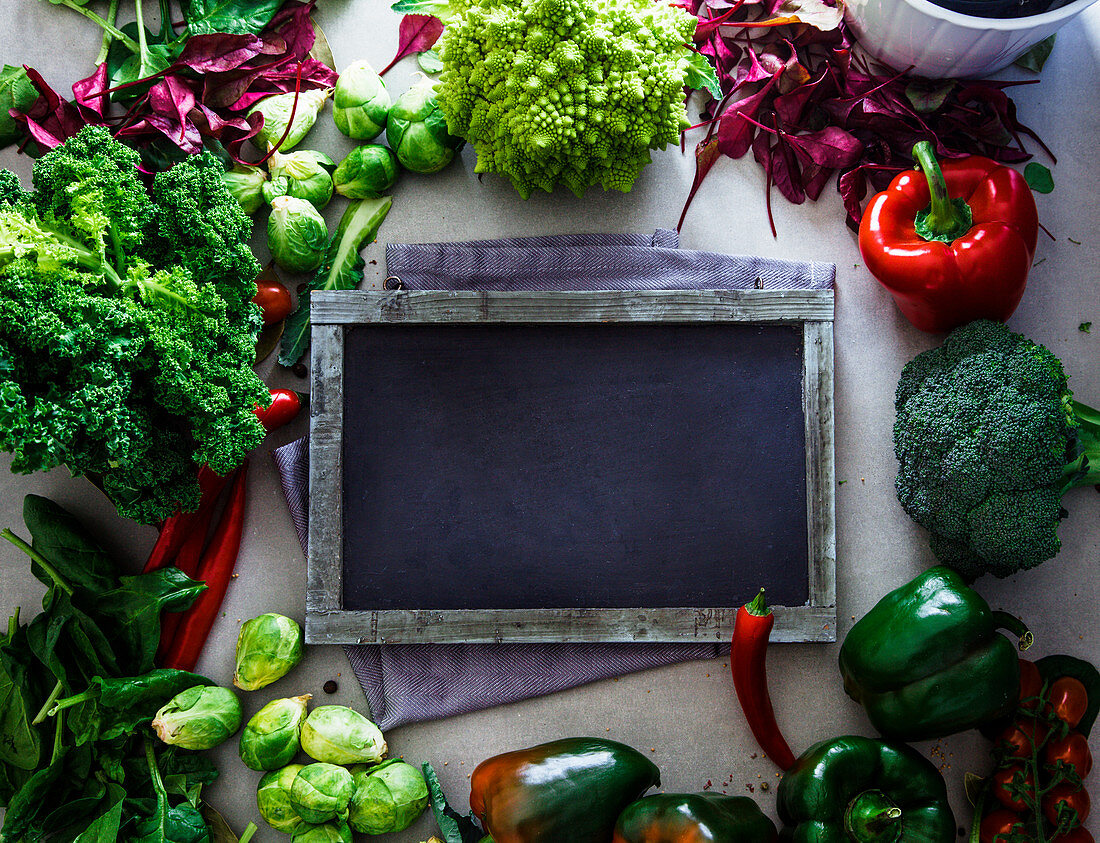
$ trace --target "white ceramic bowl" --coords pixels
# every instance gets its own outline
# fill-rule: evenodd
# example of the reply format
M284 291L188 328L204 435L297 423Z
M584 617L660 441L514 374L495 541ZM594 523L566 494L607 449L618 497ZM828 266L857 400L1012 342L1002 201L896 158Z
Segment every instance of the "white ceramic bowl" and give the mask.
M846 16L862 48L885 63L902 71L912 66L912 74L934 78L985 76L1006 67L1027 50L1053 33L1096 0L1075 0L1059 8L1041 14L1017 18L988 18L965 15L938 6L928 0L845 0Z

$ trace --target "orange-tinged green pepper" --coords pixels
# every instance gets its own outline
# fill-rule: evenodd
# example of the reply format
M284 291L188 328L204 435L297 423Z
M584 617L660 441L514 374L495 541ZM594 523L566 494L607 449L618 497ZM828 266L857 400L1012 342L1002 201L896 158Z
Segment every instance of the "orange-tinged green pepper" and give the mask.
M680 793L665 793L648 796L631 803L620 816L616 824L612 843L772 843L778 839L776 827L751 798L711 793L686 794Z
M496 756L482 762L472 773L470 803L473 814L496 843L607 843L611 838L617 818L624 808L660 781L658 768L640 752L621 743L597 738L568 738Z

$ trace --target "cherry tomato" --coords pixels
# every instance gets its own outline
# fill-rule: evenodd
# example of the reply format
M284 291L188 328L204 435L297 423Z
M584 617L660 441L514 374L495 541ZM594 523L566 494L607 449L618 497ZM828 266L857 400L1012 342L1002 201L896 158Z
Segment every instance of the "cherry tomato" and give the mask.
M257 405L254 409L254 413L268 432L275 430L288 423L296 417L302 406L302 400L298 393L287 389L270 389L271 404L265 409Z
M1059 762L1070 765L1075 769L1078 776L1083 779L1088 775L1092 767L1092 757L1087 738L1079 732L1071 732L1061 739L1052 741L1044 748L1043 758L1046 764L1053 767Z
M1004 807L1016 812L1021 812L1028 809L1028 803L1012 794L1018 794L1021 785L1034 795L1035 788L1034 777L1026 774L1022 764L1014 764L1000 769L994 774L992 789L995 796Z
M1071 727L1076 727L1083 717L1088 707L1088 701L1087 690L1081 681L1073 677L1064 676L1055 680L1048 689L1046 696L1046 704L1053 713Z
M270 266L263 270L256 279L257 292L252 301L261 307L263 323L265 326L277 323L286 318L294 310L289 290L280 281Z
M1020 658L1019 662L1020 672L1020 686L1019 703L1020 707L1030 710L1036 709L1039 702L1038 698L1042 688L1043 681L1038 668L1034 662Z
M997 739L996 746L1000 748L1008 758L1014 758L1031 759L1034 748L1042 744L1049 731L1047 727L1032 720L1024 718L1017 721L1006 728Z
M1052 825L1057 826L1059 822L1059 814L1063 811L1070 809L1076 812L1078 822L1083 824L1089 815L1090 807L1090 797L1084 788L1075 787L1067 783L1054 786L1042 799L1042 810L1044 815ZM1061 808L1063 804L1069 807L1065 809Z
M1001 843L1012 831L1014 826L1022 821L1019 815L1012 811L1002 808L991 812L983 818L980 827L980 843Z

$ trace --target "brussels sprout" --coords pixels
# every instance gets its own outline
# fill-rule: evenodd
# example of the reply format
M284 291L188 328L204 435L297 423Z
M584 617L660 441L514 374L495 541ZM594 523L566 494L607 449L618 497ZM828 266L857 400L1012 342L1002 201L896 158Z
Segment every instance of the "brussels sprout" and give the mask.
M295 778L289 791L290 801L296 811L307 823L316 824L325 823L337 817L346 817L349 801L354 789L352 775L342 767L327 763L314 763L304 767Z
M382 734L375 724L354 710L341 706L330 705L317 707L310 713L302 727L301 740L302 749L313 759L333 764L377 763L383 758L388 748Z
M316 269L322 261L328 235L324 219L313 205L307 201L289 196L278 196L273 199L267 227L269 249L276 264L289 271L304 272Z
M287 152L303 139L313 126L323 106L333 89L317 89L297 93L291 92L270 96L259 101L249 110L248 115L261 114L264 120L263 125L252 142L265 152L277 145L279 150ZM293 123L287 132L293 110Z
M254 770L275 770L289 763L299 751L301 725L305 718L308 702L311 696L307 694L299 697L275 700L262 707L249 721L241 735L238 754L245 765Z
M437 103L435 85L430 79L425 79L400 96L391 108L387 122L387 141L399 161L406 169L419 173L435 173L451 162L465 141L448 133L446 118Z
M352 832L347 822L340 819L335 820L321 825L305 825L293 834L290 843L352 843L353 839Z
M284 155L275 151L267 163L273 181L263 186L263 198L270 203L276 196L287 195L308 201L320 211L327 205L333 194L332 172L337 168L335 162L328 156L321 152L310 150L300 150Z
M300 764L291 764L279 770L266 773L260 780L257 792L257 804L261 817L275 830L289 834L304 826L305 822L290 802L290 790L297 775L305 766Z
M344 134L356 140L372 140L384 130L391 101L383 81L367 61L359 61L350 65L342 72L336 85L333 100L333 115L337 128Z
M236 165L231 169L222 173L222 180L226 187L247 214L251 215L261 206L265 198L264 191L267 184L267 176L261 168L242 165Z
M423 812L429 802L429 792L424 777L418 769L400 760L392 759L368 770L357 772L352 776L355 787L349 806L349 823L355 831L372 835L404 830Z
M245 622L240 629L236 646L236 665L233 684L246 691L258 690L281 678L301 661L303 638L301 627L294 619L275 613L267 613Z
M208 750L220 744L235 733L241 725L242 709L234 692L227 688L199 685L181 692L174 697L158 711L152 723L152 727L163 742L191 750Z
M355 148L346 156L336 169L333 178L337 192L350 199L376 198L394 185L397 175L397 161L392 151L385 146L377 145L364 145Z

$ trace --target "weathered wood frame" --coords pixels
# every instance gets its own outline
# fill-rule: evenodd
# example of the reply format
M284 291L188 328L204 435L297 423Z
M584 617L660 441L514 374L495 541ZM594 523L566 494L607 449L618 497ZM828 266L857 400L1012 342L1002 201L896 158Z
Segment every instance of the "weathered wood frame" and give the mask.
M805 417L809 590L806 606L776 606L772 641L836 641L835 562L835 493L833 399L833 291L721 291L456 292L436 291L373 291L315 292L312 296L310 475L306 641L310 643L418 643L439 642L500 643L646 641L655 642L728 641L737 608L650 608L348 611L343 609L343 485L344 333L349 327L384 324L621 322L652 323L737 322L803 325L803 409Z

